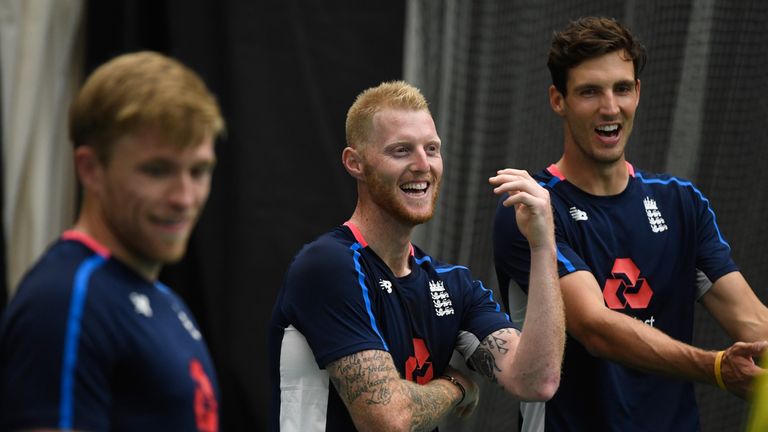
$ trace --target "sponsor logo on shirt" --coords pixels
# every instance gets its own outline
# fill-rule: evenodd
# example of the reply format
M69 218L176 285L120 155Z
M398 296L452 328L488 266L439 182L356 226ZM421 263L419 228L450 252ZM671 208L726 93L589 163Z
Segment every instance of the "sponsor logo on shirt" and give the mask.
M134 309L136 313L143 315L147 317L152 317L153 313L150 303L149 298L144 294L133 292L129 293L129 298L134 305Z
M614 277L606 279L603 290L603 294L606 305L612 309L643 309L647 308L653 295L653 290L645 278L640 277L640 270L630 258L617 258L614 263L611 274Z
M435 281L431 280L429 283L429 287L432 300L436 315L439 317L454 314L453 306L449 295L445 290L444 285L442 280Z
M194 407L197 430L201 432L218 432L218 406L215 394L211 382L202 365L197 359L191 359L189 366L190 375L195 384Z
M413 341L414 351L414 355L409 357L406 362L405 369L405 378L410 381L420 384L426 384L432 380L433 374L433 370L432 363L430 358L431 356L423 340L419 338L414 338Z
M667 230L668 228L663 218L661 213L658 208L656 201L646 196L643 202L646 212L651 228L654 233L659 233Z
M392 292L392 282L388 280L384 280L380 279L378 283L382 290L387 292L389 294L393 293Z
M177 304L173 304L172 308L177 314L177 316L180 321L182 325L189 333L192 338L198 341L202 339L201 334L184 310L181 309Z
M569 209L569 212L574 221L584 221L588 220L588 216L586 212L577 208L574 206Z

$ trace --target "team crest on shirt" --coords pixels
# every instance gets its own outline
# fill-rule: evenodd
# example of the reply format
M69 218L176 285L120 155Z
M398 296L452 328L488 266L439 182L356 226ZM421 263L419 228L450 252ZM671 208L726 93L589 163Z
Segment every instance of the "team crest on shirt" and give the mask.
M654 233L659 233L667 230L668 228L663 218L661 213L658 208L656 201L646 196L643 202L646 212L651 228Z
M447 291L446 291L442 280L435 281L430 279L429 285L430 293L435 312L438 317L442 316L453 315L454 313L452 302Z
M147 317L152 317L153 313L148 297L144 294L133 292L129 293L129 298L133 304L135 312L139 314L143 315Z
M393 293L392 292L392 282L388 280L379 279L379 285L383 291L385 291L389 294Z

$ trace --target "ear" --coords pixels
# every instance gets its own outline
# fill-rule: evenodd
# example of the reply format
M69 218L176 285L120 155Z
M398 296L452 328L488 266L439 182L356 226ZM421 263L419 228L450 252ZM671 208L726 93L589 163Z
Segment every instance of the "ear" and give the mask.
M342 156L342 162L345 168L350 175L356 179L361 180L364 178L363 158L359 151L350 147L346 147L343 151Z
M81 183L85 191L92 192L99 190L103 183L104 167L98 157L94 148L87 145L81 145L75 149L74 154L75 169L77 176Z
M639 105L640 96L640 92L641 84L640 79L636 79L636 92L637 96L636 101L636 108L638 104Z
M555 113L561 117L565 115L565 97L554 85L550 85L549 89L549 99L551 107Z

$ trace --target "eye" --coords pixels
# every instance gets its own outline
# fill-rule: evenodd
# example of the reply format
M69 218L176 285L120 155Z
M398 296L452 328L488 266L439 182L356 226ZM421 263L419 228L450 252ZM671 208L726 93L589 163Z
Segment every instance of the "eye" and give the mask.
M170 176L173 172L173 167L169 164L161 162L152 162L140 166L139 171L148 176L155 178L160 178Z
M426 147L426 149L427 153L431 155L436 155L440 153L440 146L437 144L431 144Z
M597 94L597 89L590 87L580 90L579 93L580 95L585 97L589 97L593 96Z
M195 179L200 179L208 177L212 174L214 165L205 163L207 164L202 164L191 168L190 175Z
M631 92L632 90L632 86L624 84L620 85L618 85L615 90L616 93L623 94L627 94Z
M404 156L408 154L409 152L409 148L405 146L396 146L392 151L392 153L396 156Z

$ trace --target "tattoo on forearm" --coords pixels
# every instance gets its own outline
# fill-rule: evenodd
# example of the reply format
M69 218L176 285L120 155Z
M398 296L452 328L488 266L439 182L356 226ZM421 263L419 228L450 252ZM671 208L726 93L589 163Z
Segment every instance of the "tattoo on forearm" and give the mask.
M343 358L329 365L329 373L332 381L344 401L348 404L354 403L360 399L367 404L379 404L386 405L390 403L392 396L389 383L397 374L388 358L389 354L382 351L364 351Z
M426 392L425 389L417 384L414 384L405 386L406 397L411 401L411 409L412 419L411 430L428 430L434 428L437 422L441 417L451 406L451 395L443 389L437 388L432 392Z
M383 351L371 350L357 353L335 361L327 366L330 379L347 406L351 409L355 404L378 405L389 405L395 398L394 392L398 391L401 397L409 401L408 405L411 415L411 430L431 430L435 428L439 419L452 407L454 398L448 386L424 386L409 382L405 383L394 382L401 380L389 354Z
M471 364L477 372L487 377L493 382L497 382L495 374L502 371L497 362L497 357L501 357L507 354L510 350L505 346L509 343L507 338L512 332L508 329L502 329L493 333L485 338L470 359Z

